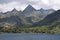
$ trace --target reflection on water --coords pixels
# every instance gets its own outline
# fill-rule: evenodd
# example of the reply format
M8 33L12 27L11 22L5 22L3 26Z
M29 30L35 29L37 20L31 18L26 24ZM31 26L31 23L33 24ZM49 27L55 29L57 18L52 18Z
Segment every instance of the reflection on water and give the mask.
M15 33L17 34L9 33L10 34L6 33L4 34L0 34L0 40L60 40L60 34L21 34Z

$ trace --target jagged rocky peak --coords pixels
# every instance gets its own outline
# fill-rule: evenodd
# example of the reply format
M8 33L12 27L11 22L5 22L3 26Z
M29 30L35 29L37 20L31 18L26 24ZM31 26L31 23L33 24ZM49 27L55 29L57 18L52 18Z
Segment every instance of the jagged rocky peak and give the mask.
M28 12L26 13L31 12L37 10L30 5L28 5L23 12Z
M31 7L30 3L27 7L27 8L31 8L34 9L32 5Z
M44 11L43 7L42 9L41 7L40 11Z
M48 15L54 12L56 10L52 9L45 9L41 8L40 11L41 12L47 15Z
M15 8L11 11L13 12L17 12L17 10Z
M35 10L35 8L29 4L26 8L27 9L31 9Z

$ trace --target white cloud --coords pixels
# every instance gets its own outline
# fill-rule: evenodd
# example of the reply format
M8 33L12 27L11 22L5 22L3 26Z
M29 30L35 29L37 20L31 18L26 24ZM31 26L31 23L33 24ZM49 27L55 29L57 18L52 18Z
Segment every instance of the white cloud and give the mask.
M56 9L60 9L60 0L0 0L0 11L3 11L4 12L12 10L14 8L16 8L18 10L24 10L28 4L31 4L34 8L38 9L42 8L49 9L47 8L52 8L58 10Z
M49 5L49 3L50 5L49 0L41 0L44 4Z
M18 10L23 10L26 6L26 4L21 4L17 2L11 2L7 4L0 4L0 10L4 12L9 11L10 11L14 8L16 8Z

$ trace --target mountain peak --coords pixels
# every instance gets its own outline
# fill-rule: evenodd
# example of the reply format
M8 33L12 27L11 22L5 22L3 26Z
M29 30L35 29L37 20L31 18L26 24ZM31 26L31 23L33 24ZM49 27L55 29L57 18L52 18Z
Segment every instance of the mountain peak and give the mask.
M43 7L42 9L41 7L40 11L44 11Z
M12 11L13 12L14 10L14 12L18 11L14 8Z
M25 9L24 11L29 12L30 12L37 10L30 5L28 5Z
M26 7L32 7L33 8L30 4Z
M28 8L32 8L30 9L36 10L34 7L29 4L27 7Z

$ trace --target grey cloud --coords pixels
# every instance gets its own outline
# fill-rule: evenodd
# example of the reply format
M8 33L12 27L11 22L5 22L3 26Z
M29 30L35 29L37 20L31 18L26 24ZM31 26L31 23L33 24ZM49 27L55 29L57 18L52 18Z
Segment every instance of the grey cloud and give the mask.
M24 0L0 0L0 4L7 3L13 2L14 1L19 2L23 4L25 3L26 4L30 4L28 3L32 4L37 2L36 1Z
M0 4L7 3L12 2L10 1L15 1L13 0L0 0Z
M60 2L57 1L60 1L60 0L0 0L0 10L4 11L9 10L13 8L16 8L17 10L21 10L25 9L27 5L31 4L34 8L38 9L43 8L47 8L45 9L50 8L59 9L60 7ZM16 2L16 3L15 4L15 2Z
M22 3L27 3L27 0L0 0L0 4L7 3L13 2L14 1Z

